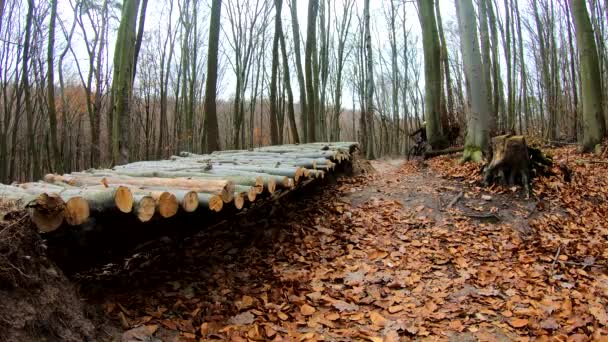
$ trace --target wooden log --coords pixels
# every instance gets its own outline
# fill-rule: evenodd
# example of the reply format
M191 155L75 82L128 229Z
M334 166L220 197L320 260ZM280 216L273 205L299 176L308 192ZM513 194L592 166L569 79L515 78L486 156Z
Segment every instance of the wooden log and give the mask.
M155 201L156 206L155 209L161 217L165 218L169 218L177 214L179 206L179 203L175 195L169 192L165 191L150 191L149 194Z
M158 213L160 217L165 218L169 218L177 214L180 204L176 196L170 192L164 189L155 188L149 189L143 189L139 188L131 187L131 191L133 192L134 196L149 196L154 200L155 204L155 213Z
M198 196L197 192L188 190L176 190L170 189L172 190L167 190L174 195L180 204L180 207L186 212L190 213L195 211L198 207L199 203Z
M231 173L227 172L218 174L205 172L197 170L169 171L141 170L134 169L129 170L118 170L114 171L110 170L92 170L91 173L83 174L96 177L114 177L118 176L141 177L175 178L200 179L218 179L231 181L236 185L241 185L258 187L259 194L263 191L264 185L264 180L261 175L243 172L238 172Z
M442 155L456 153L465 151L463 147L452 147L454 148L449 148L441 150L433 150L424 152L423 157L423 159L427 159L435 157Z
M206 156L201 156L201 158L194 158L172 157L172 160L179 163L197 163L214 165L215 164L236 164L266 166L278 167L283 166L293 166L309 168L316 168L322 166L326 166L331 167L334 163L328 158L323 157L315 158L304 158L296 155L270 154L268 155L234 155L226 156L220 155L204 158Z
M18 206L24 206L37 198L37 195L31 194L27 192L23 189L19 187L15 186L0 184L0 198L4 201L13 203Z
M249 202L254 202L256 198L258 193L256 188L238 185L236 186L235 187L235 191L242 194L246 194L245 195Z
M219 212L222 210L224 203L220 196L206 193L198 193L199 205L199 207L204 207L215 212Z
M74 226L81 225L87 222L90 216L90 209L89 204L86 199L78 196L74 196L69 199L65 202L65 210L64 214L65 222L69 225Z
M242 193L238 193L238 192L234 194L234 198L233 202L236 208L236 209L241 210L244 206L245 202L245 198L246 196Z
M304 168L298 167L284 167L278 168L266 166L252 166L236 165L228 167L224 165L213 165L211 169L220 170L236 170L252 172L259 173L266 173L266 174L282 176L292 178L297 182L298 182L303 175L304 171Z
M134 197L133 213L134 213L140 222L147 222L151 220L154 215L156 208L156 202L154 198L148 195L136 194Z
M131 165L130 163L127 169L124 164L121 168L115 166L115 171L129 169L133 170L134 169L144 170L155 169L159 171L182 171L186 170L199 171L210 173L221 174L226 173L245 172L280 176L292 178L297 182L303 174L303 168L299 167L287 166L280 167L278 168L271 165L264 165L260 166L256 165L219 165L195 163L181 163L167 162L161 163L159 162L150 164L132 163L137 165Z
M64 220L65 207L65 203L61 198L61 197L55 194L47 194L43 193L38 196L31 202L27 206L29 214L31 220L41 233L48 233L56 230L60 227Z
M102 212L114 209L115 208L124 213L131 213L133 206L133 193L128 187L124 186L109 187L99 186L92 187L88 187L71 189L66 189L58 193L66 201L74 197L81 197L87 201L91 211L98 212Z
M81 176L66 175L62 176L49 174L45 176L45 181L52 182L61 182L74 185L96 185L103 184L107 186L112 185L126 185L144 188L156 188L161 187L165 188L186 189L198 192L203 192L216 194L220 195L225 202L231 202L234 190L234 183L228 180L214 179L163 178L153 177L148 178L130 177L125 176L119 177L103 177Z

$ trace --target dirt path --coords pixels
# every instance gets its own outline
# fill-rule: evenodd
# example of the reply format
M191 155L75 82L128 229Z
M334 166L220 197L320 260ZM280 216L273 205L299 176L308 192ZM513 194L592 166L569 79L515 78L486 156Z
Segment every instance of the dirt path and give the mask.
M79 276L81 287L91 303L101 304L105 315L128 332L122 338L151 341L226 339L238 341L284 340L289 341L336 341L353 340L390 341L425 338L460 341L526 339L533 336L554 335L601 336L607 316L603 305L608 294L608 278L602 268L590 267L582 271L554 261L555 250L540 248L538 235L529 223L538 216L539 201L521 199L518 192L508 190L486 192L467 179L471 169L440 176L442 164L426 165L417 162L381 161L373 163L377 174L341 180L328 192L303 194L285 207L269 207L242 218L239 222L221 225L184 241L175 241L165 238L143 249L123 265L115 265ZM117 330L107 330L107 337L117 334Z

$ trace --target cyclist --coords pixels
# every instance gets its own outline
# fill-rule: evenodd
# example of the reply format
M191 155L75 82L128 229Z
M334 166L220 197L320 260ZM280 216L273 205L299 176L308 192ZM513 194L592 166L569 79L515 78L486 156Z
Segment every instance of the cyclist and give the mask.
M415 131L408 136L414 137L415 143L409 150L407 154L408 161L412 156L422 156L429 147L427 143L426 122L423 122L420 128Z
M417 130L410 134L410 137L415 137L414 139L417 145L419 145L423 144L427 142L426 123L426 121L424 121L421 126L421 127L417 129Z

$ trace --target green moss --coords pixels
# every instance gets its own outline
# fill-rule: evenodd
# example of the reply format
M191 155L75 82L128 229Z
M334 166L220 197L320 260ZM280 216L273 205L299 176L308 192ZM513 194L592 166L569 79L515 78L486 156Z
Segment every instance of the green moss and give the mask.
M481 163L483 160L483 154L481 148L476 146L467 146L464 150L462 159L460 160L460 164L463 164L470 161L476 163Z

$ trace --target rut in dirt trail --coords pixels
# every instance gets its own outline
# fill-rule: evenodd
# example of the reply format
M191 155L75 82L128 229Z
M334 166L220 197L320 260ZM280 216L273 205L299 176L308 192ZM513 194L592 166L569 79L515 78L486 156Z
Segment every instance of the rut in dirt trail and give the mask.
M559 334L578 334L590 336L604 331L592 322L594 315L587 313L589 308L598 308L594 298L606 288L608 282L591 282L591 275L601 271L593 267L588 268L588 278L580 277L565 265L552 263L554 251L541 249L533 221L538 215L538 200L525 200L518 189L484 190L468 177L475 169L458 169L454 161L445 158L428 164L422 162L382 161L372 163L379 172L340 180L327 190L301 193L282 206L271 205L182 241L165 238L143 248L123 265L113 265L76 276L89 302L102 305L108 317L127 331L123 337L168 340L226 339L235 340L395 340L431 336L458 340L485 339L512 340L520 337ZM443 171L452 167L451 177Z

